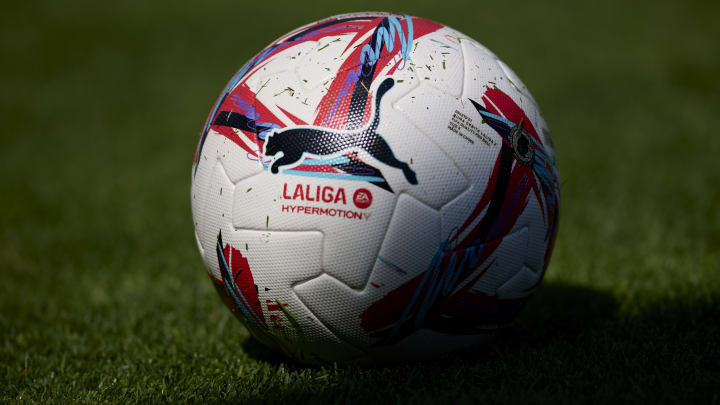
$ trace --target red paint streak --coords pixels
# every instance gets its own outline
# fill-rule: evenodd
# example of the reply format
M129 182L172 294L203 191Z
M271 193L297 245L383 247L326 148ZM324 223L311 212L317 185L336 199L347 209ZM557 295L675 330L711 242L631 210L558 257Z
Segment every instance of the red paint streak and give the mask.
M233 128L225 126L212 126L213 130L231 141L253 156L258 157L258 152L249 147L247 143L243 140ZM255 134L253 133L251 138L246 131L239 131L248 138L254 140Z
M392 327L398 321L406 307L410 302L412 296L422 280L424 273L414 277L396 289L391 291L382 298L371 305L360 315L362 328L370 334L376 336L380 335L388 328ZM417 310L418 302L416 302L409 315L410 317Z
M466 220L461 226L451 240L453 243L458 244L457 239L466 229L480 214L484 210L491 198L496 185L499 174L500 166L500 160L499 155L495 163L494 168L483 194L480 200Z
M357 30L355 34L346 47L341 54L343 54L349 49L362 37L370 31L376 28L378 23L383 17L374 17L370 16L367 21L362 22L363 26Z
M282 310L281 306L273 301L269 300L266 300L267 310L270 311L280 311ZM285 307L288 305L286 304L282 304L283 307Z
M523 122L523 128L527 131L542 145L542 142L537 133L531 121L520 107L514 102L510 96L499 90L492 88L484 92L484 97L487 97L496 106L501 110L503 115L509 120L518 125L522 119ZM490 111L497 115L490 107L489 103L486 103L486 108Z
M295 125L307 125L307 122L297 117L291 113L280 106L275 106L282 111Z
M396 289L391 291L368 307L360 316L362 328L372 336L380 337L394 327L406 309L425 275L425 271L414 277ZM418 298L407 313L407 318L402 320L412 319L417 312L425 296L430 293L430 288L441 288L437 286L432 286L430 280L426 280L419 292ZM448 269L448 262L452 254L457 254L457 263L462 259L464 251L449 251L444 254L441 266L437 275L437 279L442 279ZM459 293L467 292L474 284L491 266L491 262L469 282ZM430 320L450 310L452 302L442 310L435 307L429 312L425 319ZM473 272L468 270L476 268L480 260L475 263L468 263L462 271L466 274L465 279ZM453 299L454 295L447 298L443 302Z
M240 291L247 301L251 308L264 323L265 321L261 306L258 304L259 298L250 268L246 258L242 255L241 251L232 247L227 243L224 249L225 260L229 263L233 277Z

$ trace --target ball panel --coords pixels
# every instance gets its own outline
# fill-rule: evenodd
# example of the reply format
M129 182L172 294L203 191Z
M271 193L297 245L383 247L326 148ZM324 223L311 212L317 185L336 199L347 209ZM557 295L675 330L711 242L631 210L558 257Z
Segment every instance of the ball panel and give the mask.
M523 266L520 270L496 290L499 298L509 300L525 298L532 294L539 283L542 275L532 270L526 266Z
M395 194L379 192L370 186L354 181L328 180L297 176L277 176L264 172L238 183L234 197L233 222L237 229L300 230L319 229L325 236L322 252L323 256L323 270L352 288L361 288L365 285L374 261L374 254L379 248L395 205ZM365 210L357 207L354 197L360 190L368 190L372 199L371 205Z
M408 62L423 84L432 86L447 96L458 98L462 97L463 83L465 73L464 58L460 35L457 31L444 27L438 30L418 39L411 55L412 62Z
M487 260L491 265L470 289L481 292L488 295L496 295L498 288L517 273L521 269L525 262L526 253L528 248L529 233L527 228L522 228L518 230L502 237L497 247ZM461 283L456 289L462 289L463 285ZM487 243L496 243L494 240Z
M528 244L525 250L525 255L524 264L527 268L535 273L542 274L544 269L546 248L548 233L548 218L546 218L537 196L532 194L528 196L527 203L524 210L515 223L511 231L512 234L526 228L528 235Z
M366 348L373 340L363 331L356 319L362 308L368 301L367 295L372 292L366 287L361 290L355 290L326 273L318 277L308 281L297 284L293 288L296 295L299 299L320 321L324 325L342 340L361 348Z
M438 212L407 195L401 194L380 250L374 258L374 265L367 284L360 290L352 289L332 277L321 277L295 286L295 291L299 298L331 329L351 343L366 346L379 340L372 333L378 329L386 329L395 319L386 317L381 319L373 309L370 313L365 313L371 305L384 297L398 287L424 272L432 260L440 244L438 233L440 224ZM402 313L405 303L390 298L387 305L383 305L382 312L391 316ZM391 311L388 305L394 306Z
M241 230L222 235L223 245L231 248L233 253L231 262L233 281L239 284L238 290L249 290L244 300L239 300L242 306L251 307L257 317L249 316L243 310L235 310L258 338L262 340L270 339L273 345L296 357L306 356L305 360L316 362L326 359L338 359L347 360L361 355L361 351L342 341L308 310L293 292L293 285L309 279L314 279L322 273L322 250L323 234L317 231L305 231L301 232ZM236 269L233 265L237 258L244 261L244 267ZM258 321L253 324L252 317ZM239 307L233 303L232 308Z
M392 144L395 156L402 161L407 162L417 175L417 184L411 184L405 178L402 171L391 168L383 169L383 173L393 188L394 194L408 194L434 208L439 209L465 191L469 186L469 182L466 176L457 166L449 155L441 153L430 138L388 103L382 109L382 118L378 131ZM381 162L377 164L382 167ZM368 156L368 160L373 159Z
M501 140L499 136L491 131L483 130L476 130L471 127L472 119L477 113L469 102L450 96L431 86L422 84L404 97L395 104L395 108L409 121L426 136L446 155L451 157L459 169L471 184L482 186L490 176L495 156L499 150ZM475 128L479 126L472 124Z
M234 186L228 177L220 161L214 160L205 193L206 199L205 204L198 218L198 225L196 228L199 238L204 249L203 254L203 258L206 268L211 276L217 279L220 278L219 265L215 251L218 234L222 232L228 233L232 231L231 221L232 211L232 199Z
M212 195L207 191L210 184L210 178L213 174L214 170L214 166L217 160L212 154L209 161L207 151L203 151L199 157L199 162L198 166L194 167L192 171L193 176L191 186L191 209L195 231L198 236L199 243L204 248L204 241L201 235L204 229L207 225L203 222L202 214L205 208L208 198ZM210 139L206 143L220 142L220 139ZM213 149L211 145L209 149Z

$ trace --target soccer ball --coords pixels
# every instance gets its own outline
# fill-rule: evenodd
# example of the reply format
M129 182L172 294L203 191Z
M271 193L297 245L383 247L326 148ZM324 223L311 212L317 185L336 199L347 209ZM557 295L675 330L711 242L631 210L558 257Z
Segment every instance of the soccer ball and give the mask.
M516 316L540 282L547 267L556 233L559 208L559 181L549 132L533 97L512 70L481 44L453 29L422 18L383 13L361 13L336 16L301 27L274 42L247 63L232 78L213 107L200 136L192 169L192 207L197 243L212 282L225 303L259 341L307 363L404 361L424 358L482 343Z

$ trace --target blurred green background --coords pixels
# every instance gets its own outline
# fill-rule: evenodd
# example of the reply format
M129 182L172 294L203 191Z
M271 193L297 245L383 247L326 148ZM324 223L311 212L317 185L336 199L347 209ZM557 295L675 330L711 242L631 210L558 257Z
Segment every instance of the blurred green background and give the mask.
M276 0L263 2L217 1L191 3L130 1L16 2L2 5L0 24L0 401L101 402L169 401L310 403L315 402L604 402L615 401L720 403L720 27L719 1L570 1L365 2ZM220 302L208 281L193 239L189 193L191 165L198 134L214 99L234 72L260 49L291 29L334 13L382 9L422 16L450 25L488 46L519 74L540 104L557 148L563 191L559 237L545 283L518 322L491 345L429 363L379 368L305 368L267 351L254 342Z

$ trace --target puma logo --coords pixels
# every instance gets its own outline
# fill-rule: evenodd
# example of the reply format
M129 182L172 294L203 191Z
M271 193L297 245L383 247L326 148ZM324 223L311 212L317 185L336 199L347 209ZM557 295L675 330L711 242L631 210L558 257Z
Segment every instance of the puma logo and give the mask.
M273 174L277 174L280 167L294 164L304 159L304 155L325 156L337 154L342 151L362 149L379 161L389 166L400 169L409 183L413 185L417 184L416 174L407 163L397 159L385 139L376 131L380 121L380 105L382 98L395 84L394 79L388 77L379 85L375 98L375 103L371 121L365 127L354 130L336 131L324 127L308 126L282 129L267 136L264 146L264 156L275 157L269 169Z

